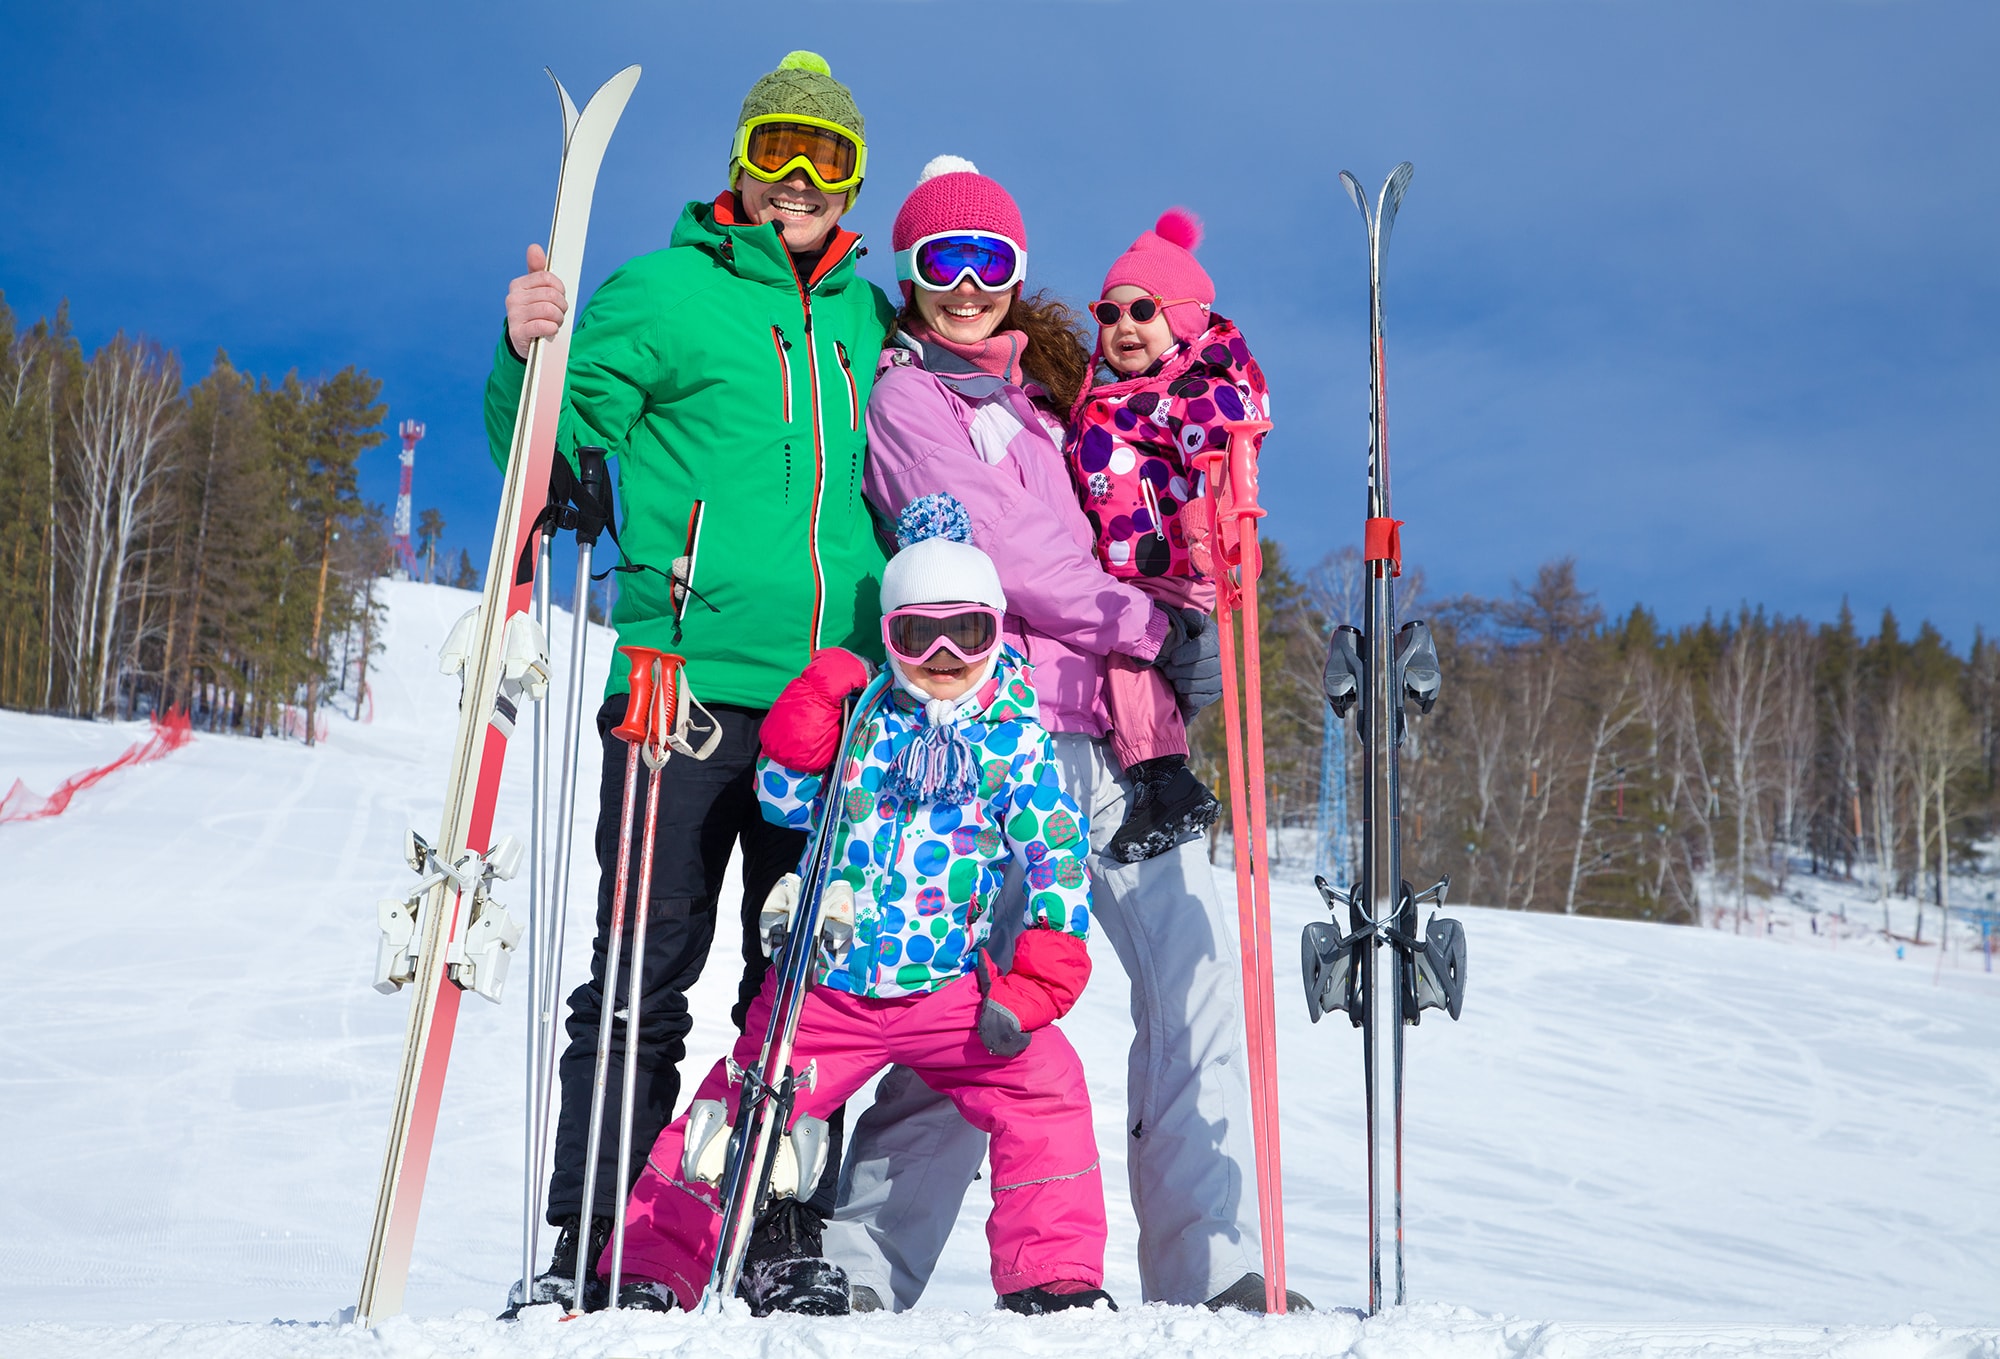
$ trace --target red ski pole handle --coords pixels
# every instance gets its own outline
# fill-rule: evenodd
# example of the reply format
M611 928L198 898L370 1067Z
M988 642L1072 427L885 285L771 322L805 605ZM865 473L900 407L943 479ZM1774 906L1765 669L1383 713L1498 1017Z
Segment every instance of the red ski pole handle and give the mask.
M1266 516L1267 512L1257 504L1257 449L1254 440L1272 427L1268 420L1225 421L1231 440L1226 448L1211 447L1195 455L1194 462L1203 473L1212 544L1211 551L1219 584L1228 589L1236 588L1228 576L1228 569L1244 566L1242 548L1246 523ZM1260 560L1249 564L1254 572L1261 568Z
M612 729L612 734L628 743L646 742L652 724L657 671L665 654L653 648L628 645L617 649L630 660L627 709L623 720Z
M1228 462L1228 480L1231 503L1230 515L1238 519L1265 517L1266 512L1258 504L1257 439L1272 428L1272 422L1262 419L1223 422L1229 437Z

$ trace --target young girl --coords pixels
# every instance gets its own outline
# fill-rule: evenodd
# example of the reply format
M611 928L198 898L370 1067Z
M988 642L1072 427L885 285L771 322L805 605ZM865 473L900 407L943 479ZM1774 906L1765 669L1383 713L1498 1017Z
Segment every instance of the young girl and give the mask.
M1195 458L1203 449L1227 446L1226 421L1269 418L1265 377L1232 323L1213 313L1214 285L1192 253L1202 237L1200 221L1184 209L1170 209L1113 264L1090 311L1101 329L1092 377L1073 407L1065 455L1079 498L1097 534L1095 551L1107 574L1129 580L1163 605L1207 614L1215 605L1215 588L1209 578ZM1188 767L1187 729L1171 688L1158 671L1113 654L1107 676L1113 750L1134 788L1133 804L1105 851L1123 862L1139 862L1203 833L1220 813L1216 798Z
M896 684L858 734L849 760L833 781L833 872L822 903L851 919L851 939L821 931L814 983L801 1008L792 1068L816 1064L816 1079L797 1093L785 1184L815 1184L816 1125L890 1063L906 1065L992 1139L991 1277L1002 1307L1030 1314L1111 1301L1101 1288L1106 1219L1088 1094L1078 1056L1052 1022L1069 1010L1089 975L1086 819L1062 786L1020 657L999 638L1006 603L993 562L972 544L970 520L956 499L936 494L911 503L899 520L899 551L882 575L883 634ZM662 1133L628 1202L623 1305L691 1308L709 1278L720 1227L715 1186L735 1104L721 1063L704 1080L692 1108ZM764 722L756 786L767 820L803 828L818 815L840 736L841 701L866 684L867 666L846 650L827 648L786 688ZM845 1277L833 1265L804 1255L745 1272L745 1293L755 1310L848 1311ZM1004 972L981 949L1010 858L1022 864L1029 925ZM774 968L751 1011L734 1060L755 1067L777 982ZM766 920L783 923L786 906L776 893Z

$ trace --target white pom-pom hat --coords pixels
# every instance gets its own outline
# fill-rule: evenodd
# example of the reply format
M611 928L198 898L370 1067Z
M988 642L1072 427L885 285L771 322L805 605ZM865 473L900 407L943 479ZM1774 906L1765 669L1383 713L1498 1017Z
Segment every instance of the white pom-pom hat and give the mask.
M884 614L907 605L958 602L982 603L1004 612L1007 606L1005 593L991 558L973 544L969 515L955 497L935 493L912 502L898 518L898 542L904 545L884 569L879 603Z

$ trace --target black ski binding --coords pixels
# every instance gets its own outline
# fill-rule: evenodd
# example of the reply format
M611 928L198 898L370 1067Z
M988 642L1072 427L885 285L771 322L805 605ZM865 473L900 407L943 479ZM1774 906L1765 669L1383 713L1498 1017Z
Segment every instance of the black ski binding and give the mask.
M1416 934L1417 904L1428 900L1442 907L1449 884L1448 876L1422 894L1414 894L1407 880L1401 882L1401 904L1394 923L1380 931L1401 962L1402 1007L1406 1023L1416 1025L1425 1009L1443 1009L1455 1021L1462 1011L1466 956L1465 934L1459 921L1434 914L1420 939ZM1359 903L1360 883L1342 892L1318 876L1314 880L1329 910L1346 905L1350 932L1343 934L1335 922L1311 922L1302 935L1302 971L1309 1015L1315 1024L1325 1014L1343 1010L1357 1029L1363 1025L1366 972L1372 951L1368 946L1376 931Z

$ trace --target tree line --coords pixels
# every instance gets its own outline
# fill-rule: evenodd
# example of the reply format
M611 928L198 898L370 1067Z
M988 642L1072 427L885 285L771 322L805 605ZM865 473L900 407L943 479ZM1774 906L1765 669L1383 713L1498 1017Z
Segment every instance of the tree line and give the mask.
M1412 718L1402 762L1407 875L1453 874L1455 898L1508 907L1696 922L1722 915L1741 925L1752 897L1783 887L1793 862L1866 880L1885 904L1892 895L1948 903L1950 873L1994 827L2000 759L2000 649L1981 635L1961 658L1927 622L1909 636L1889 613L1866 636L1849 613L1821 624L1753 609L1669 630L1642 607L1609 621L1566 560L1501 598L1430 598L1415 573L1399 582L1399 613L1430 620L1445 667L1445 691L1432 715ZM246 375L220 351L202 380L185 387L178 358L157 344L120 334L86 358L63 312L21 330L0 296L0 706L97 718L183 706L203 729L313 736L304 715L362 692L375 622L373 581L393 563L384 513L357 494L357 459L383 441L380 382L354 366L317 380ZM1320 676L1330 629L1362 618L1362 562L1351 548L1296 571L1279 543L1267 540L1260 592L1268 793L1272 824L1318 834L1328 722ZM1360 748L1343 728L1329 747L1347 773L1347 814L1331 833L1358 863ZM1207 717L1191 729L1197 766L1220 793L1226 785L1220 723ZM438 578L442 517L428 510L419 522L419 571ZM476 589L477 573L461 551L452 583Z
M316 380L246 375L219 350L206 377L187 387L178 357L155 342L121 333L86 357L64 311L22 329L0 295L0 706L88 717L116 717L181 706L203 729L313 735L304 716L365 674L373 611L371 583L390 561L384 514L357 494L357 459L383 440L379 380L352 366Z
M1399 615L1431 622L1444 668L1444 691L1431 716L1413 716L1401 757L1406 874L1419 888L1448 871L1456 900L1514 908L1743 926L1752 899L1784 888L1794 864L1865 881L1886 909L1891 895L1949 906L1949 864L1973 865L1976 842L1994 831L2000 763L2000 648L1980 634L1962 658L1927 621L1909 635L1890 611L1865 635L1847 608L1831 623L1743 610L1669 630L1642 606L1609 620L1566 559L1501 598L1427 598L1420 578L1399 581ZM1317 825L1327 707L1320 695L1326 638L1336 624L1362 621L1363 564L1351 548L1295 572L1278 546L1267 542L1260 600L1270 820L1298 834ZM1345 840L1350 874L1358 873L1362 766L1351 728L1337 731L1331 749L1348 773L1347 819L1330 830ZM1221 723L1198 719L1191 734L1198 766L1220 792L1224 784Z

